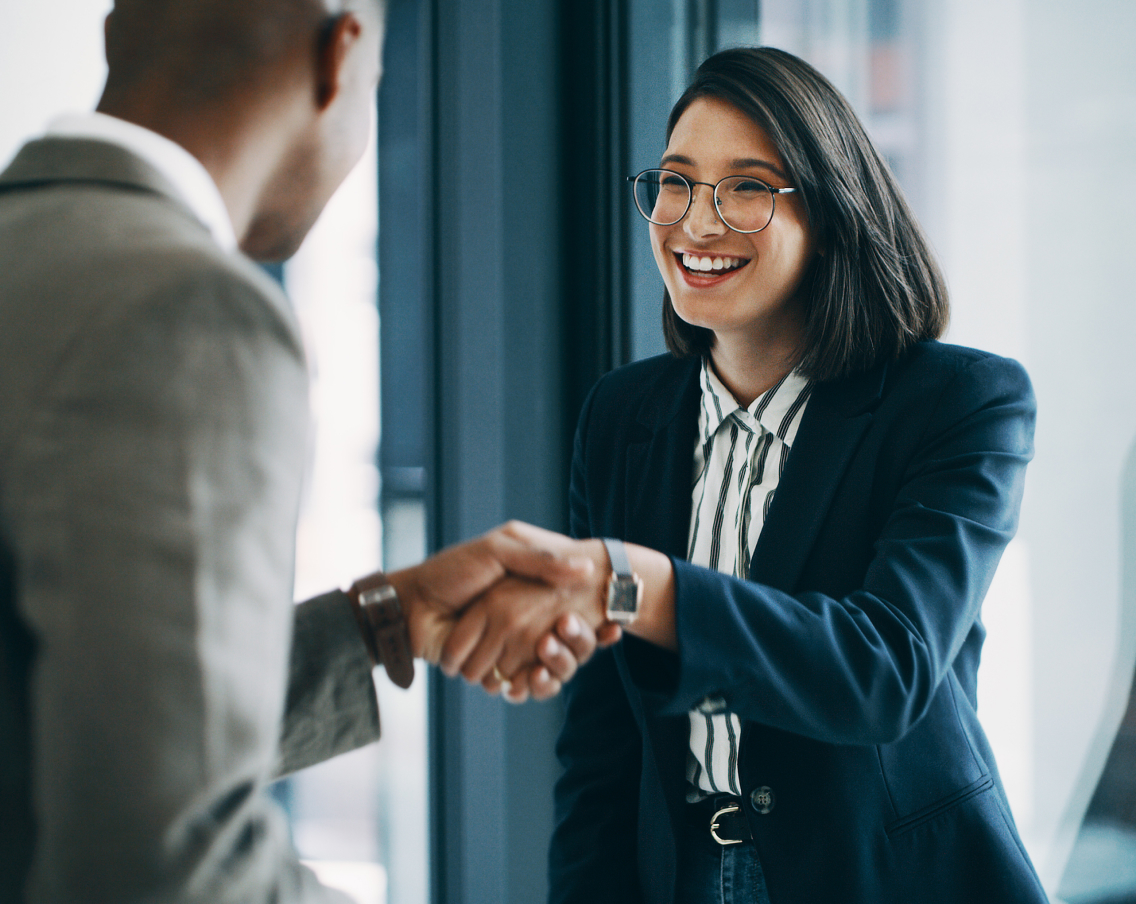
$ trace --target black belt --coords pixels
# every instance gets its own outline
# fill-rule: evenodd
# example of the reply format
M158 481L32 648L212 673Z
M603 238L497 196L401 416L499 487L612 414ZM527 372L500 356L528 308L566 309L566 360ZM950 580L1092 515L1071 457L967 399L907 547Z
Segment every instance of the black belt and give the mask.
M742 799L728 795L718 795L687 805L687 815L694 825L706 828L714 841L720 845L726 846L752 840L752 835L743 810Z

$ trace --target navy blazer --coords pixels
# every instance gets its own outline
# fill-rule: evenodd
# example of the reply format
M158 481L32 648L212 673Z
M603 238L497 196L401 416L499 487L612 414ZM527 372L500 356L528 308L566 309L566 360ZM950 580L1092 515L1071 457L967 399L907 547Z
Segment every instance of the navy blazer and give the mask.
M571 484L572 531L578 536L614 536L668 553L674 563L678 652L674 655L631 637L594 657L566 690L568 715L556 750L565 770L556 788L557 824L550 857L551 901L672 904L675 884L675 836L683 815L689 710L708 695L720 695L743 722L740 773L747 814L773 903L1046 902L1012 819L989 745L976 717L976 676L984 633L978 611L1003 550L1015 531L1035 420L1033 389L1020 364L982 352L930 342L860 376L818 385L812 392L745 581L686 563L699 395L698 361L660 356L605 375L588 397L578 425ZM772 807L749 802L758 788L772 792Z

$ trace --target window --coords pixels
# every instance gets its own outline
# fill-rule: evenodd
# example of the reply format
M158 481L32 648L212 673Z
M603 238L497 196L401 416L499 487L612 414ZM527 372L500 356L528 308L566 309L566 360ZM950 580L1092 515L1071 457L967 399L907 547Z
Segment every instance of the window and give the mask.
M404 505L393 509L394 528L388 532L379 511L380 477L377 465L380 433L377 235L378 227L377 142L373 139L363 159L333 198L296 256L284 266L284 284L300 319L312 371L312 405L315 428L310 469L298 530L296 599L305 599L381 567L391 570L421 559L424 527ZM359 904L425 904L427 876L426 797L426 680L420 667L418 679L407 692L393 686L381 669L375 671L383 731L382 741L293 775L276 791L290 814L296 848L324 882L349 892Z
M1130 457L1136 424L1130 397L1136 370L1129 347L1136 332L1136 314L1128 296L1127 247L1135 238L1136 185L1128 162L1136 155L1136 64L1127 50L1136 31L1136 9L1102 0L1068 9L1013 0L927 4L911 0L764 0L756 4L635 0L629 30L630 173L658 163L667 113L699 58L715 48L759 42L787 49L811 61L847 95L895 172L939 255L952 292L953 320L947 339L1023 360L1033 379L1039 405L1035 460L1030 469L1019 532L1003 560L982 612L989 632L980 679L980 708L1020 830L1047 887L1056 892L1086 808L1128 702L1136 656L1136 596L1131 589L1136 540L1120 528L1133 504ZM1063 892L1072 901L1104 900L1092 884L1107 877L1108 893L1133 895L1136 826L1113 821L1107 832L1088 837ZM662 351L659 310L662 291L641 221L629 218L628 261L634 358ZM1062 185L1057 204L1039 186Z

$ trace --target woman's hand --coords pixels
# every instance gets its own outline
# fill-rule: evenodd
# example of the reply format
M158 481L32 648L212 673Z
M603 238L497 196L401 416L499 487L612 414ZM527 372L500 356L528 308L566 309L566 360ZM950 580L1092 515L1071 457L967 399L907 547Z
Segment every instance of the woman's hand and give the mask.
M595 632L573 613L558 619L554 630L543 636L535 648L539 663L525 667L503 682L498 676L498 670L492 670L482 681L483 688L492 695L500 694L510 703L523 703L531 695L534 699L543 700L555 696L574 675L578 666L587 661L597 647L608 646L620 640L621 634L618 624L606 623Z

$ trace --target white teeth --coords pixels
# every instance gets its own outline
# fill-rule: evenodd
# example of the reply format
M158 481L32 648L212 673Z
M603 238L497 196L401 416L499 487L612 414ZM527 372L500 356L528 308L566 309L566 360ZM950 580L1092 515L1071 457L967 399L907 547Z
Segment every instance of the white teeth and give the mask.
M745 262L741 258L721 256L716 257L700 256L683 252L682 257L682 263L688 270L705 272L713 270L717 271L734 269L739 267Z

